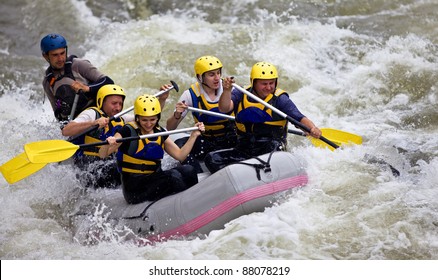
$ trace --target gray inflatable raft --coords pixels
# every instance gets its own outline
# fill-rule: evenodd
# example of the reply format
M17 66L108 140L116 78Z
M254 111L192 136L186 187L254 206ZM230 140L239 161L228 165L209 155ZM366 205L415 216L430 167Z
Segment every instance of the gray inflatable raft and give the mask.
M256 212L262 212L266 208L277 202L282 193L307 184L308 180L305 163L302 159L288 152L276 152L271 155L267 154L259 157L262 161L269 162L269 166L262 167L259 160L251 159L243 162L253 165L248 165L239 163L233 164L211 175L185 191L153 202L148 201L140 204L130 205L125 202L121 190L115 190L107 191L99 198L106 207L107 215L116 226L127 227L135 233L145 239L152 242L181 237L197 236L207 234L213 230L222 229L226 223L241 216ZM86 230L83 225L79 225L78 230Z

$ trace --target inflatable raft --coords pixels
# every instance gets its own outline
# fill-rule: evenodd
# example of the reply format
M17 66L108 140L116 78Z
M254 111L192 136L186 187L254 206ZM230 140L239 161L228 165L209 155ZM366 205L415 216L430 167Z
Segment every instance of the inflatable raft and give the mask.
M115 227L127 227L137 235L149 241L154 242L175 238L205 235L214 230L222 229L226 223L241 216L257 212L262 212L267 207L278 201L282 194L295 188L306 185L308 181L305 162L299 157L287 152L277 152L244 161L247 164L235 163L207 177L194 186L183 192L163 198L157 201L130 205L125 202L121 190L108 190L99 198L105 206L106 216ZM86 224L76 221L79 231L87 231Z

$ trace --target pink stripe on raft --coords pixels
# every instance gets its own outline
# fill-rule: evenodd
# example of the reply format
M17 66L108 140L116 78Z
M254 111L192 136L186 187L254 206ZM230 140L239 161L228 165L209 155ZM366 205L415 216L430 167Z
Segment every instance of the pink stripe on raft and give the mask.
M152 241L151 239L158 240L164 240L174 236L185 236L195 231L211 222L232 209L238 206L254 199L273 194L297 187L305 185L308 183L308 179L307 174L284 179L249 189L226 200L199 216L178 227L148 239Z

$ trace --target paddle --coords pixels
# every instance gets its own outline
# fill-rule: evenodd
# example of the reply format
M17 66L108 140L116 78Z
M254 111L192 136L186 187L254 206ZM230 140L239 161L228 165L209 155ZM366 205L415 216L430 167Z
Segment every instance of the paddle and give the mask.
M30 162L25 152L24 152L13 158L1 166L0 167L0 171L8 183L12 184L17 182L35 173L43 168L48 163L34 163ZM173 89L174 89L178 92L179 90L178 85L173 81L169 82L173 85L167 89L158 92L153 96L157 97ZM72 141L98 128L98 124L77 135L68 140ZM118 118L127 113L133 110L133 105L131 107L117 114L110 118L110 121L114 119Z
M1 166L0 167L0 171L5 179L9 184L13 184L27 177L45 167L47 163L31 163L28 158L25 152L24 152L13 158Z
M32 163L29 161L25 152L24 152L13 158L1 166L0 167L0 171L8 183L12 184L40 170L47 165L44 163ZM69 116L67 121L71 121L73 119L79 99L79 94L81 94L83 90L79 90L75 95L72 108Z
M245 89L239 86L240 85L233 84L233 87L237 88L240 91L262 104L266 107L270 109L296 126L300 127L300 128L309 133L310 133L310 129L308 127L294 119L270 104L261 99ZM340 147L339 146L326 138L322 135L319 139L336 149Z
M358 135L339 130L331 128L321 128L322 134L324 134L327 139L328 139L339 146L343 144L348 144L346 143L361 145L362 143L362 137ZM334 149L333 147L328 145L324 142L319 139L312 137L308 137L311 141L314 146L326 148L326 147L333 151Z
M167 89L158 92L153 96L157 97L163 94L168 92L173 89L175 89L177 93L178 91L179 93L179 88L177 84L173 81L171 79L170 83L173 85ZM69 141L73 141L82 136L98 128L99 126L100 125L96 125L89 128L85 131L69 139ZM134 109L134 106L132 106L127 109L115 115L108 120L111 122L113 120L118 118Z
M83 91L81 88L75 95L74 101L73 104L68 120L69 121L73 120L77 106L79 99L79 94L82 94L83 92Z
M233 88L234 87L243 93L262 104L284 118L285 118L293 124L299 127L310 134L310 129L303 124L295 120L277 108L266 102L253 94L247 90L239 86L240 85L233 84ZM377 162L378 163L386 163L390 168L394 176L399 176L400 172L392 166L381 159L376 159L373 163ZM329 140L326 137L322 136L318 139L327 144L335 149L339 148L339 145L335 144L334 142ZM360 136L353 138L353 143L358 142L362 143ZM339 137L339 141L340 140L345 138L349 139L346 134L341 137ZM320 145L320 142L317 141L313 144ZM336 134L336 131L332 131L331 133Z
M187 110L195 112L202 113L209 115L216 116L222 118L230 119L231 120L235 120L235 117L230 115L225 114L211 111L200 109L189 106L188 106Z
M362 138L361 136L339 130L331 128L321 128L322 133L327 136L327 139L332 142L339 146L344 145L350 143L358 144L362 144ZM226 118L231 120L235 120L235 117L230 115L225 114L201 109L188 106L187 110L219 117ZM332 151L334 148L321 141L318 139L308 136L311 140L312 144L318 147L329 147ZM288 133L306 137L307 135L302 131L298 130L294 130L289 128Z
M108 144L107 140L100 142L76 145L70 142L63 140L45 140L26 144L24 147L27 156L32 163L46 163L57 162L65 160L71 157L78 149L83 148L99 146ZM156 137L160 136L164 136L172 134L193 131L198 129L198 127L192 127L190 128L186 128L169 131L160 132L151 134L147 134L139 136L135 136L116 139L118 143Z

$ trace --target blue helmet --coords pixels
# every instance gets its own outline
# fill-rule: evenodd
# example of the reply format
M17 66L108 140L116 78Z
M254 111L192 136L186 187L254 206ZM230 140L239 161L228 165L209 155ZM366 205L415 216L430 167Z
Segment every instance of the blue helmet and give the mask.
M49 51L54 50L60 48L67 48L67 42L64 37L58 34L49 34L42 38L41 43L41 50L43 54L47 54Z

